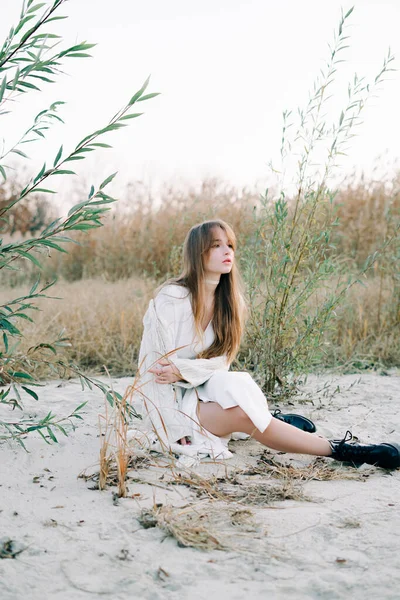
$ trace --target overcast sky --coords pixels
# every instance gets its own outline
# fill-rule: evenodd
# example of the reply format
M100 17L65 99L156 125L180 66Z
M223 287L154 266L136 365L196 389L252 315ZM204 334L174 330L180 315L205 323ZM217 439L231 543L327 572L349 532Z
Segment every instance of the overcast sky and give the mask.
M85 135L105 123L131 96L151 73L150 91L162 92L157 98L141 104L145 114L123 131L110 134L109 141L115 147L79 163L80 174L84 172L89 183L115 170L119 170L119 185L137 179L152 183L181 179L194 182L208 176L218 176L236 185L263 186L268 174L268 161L277 157L281 139L282 111L305 105L313 80L328 57L328 44L339 21L341 5L346 12L352 5L333 0L246 0L149 0L138 2L131 0L69 0L59 13L69 15L68 19L51 24L52 30L65 36L65 44L86 40L99 44L92 50L93 58L66 61L66 75L61 76L56 85L44 85L42 93L33 93L19 99L12 116L1 117L0 134L9 143L30 124L31 117L55 100L65 100L67 104L60 113L67 123L55 129L46 145L31 146L31 169L53 158L61 142L70 148ZM343 56L346 60L338 74L332 116L338 116L344 103L348 80L355 71L371 80L375 76L390 45L396 57L400 57L400 0L359 0L350 19L348 47ZM391 163L400 156L399 112L400 100L400 74L395 71L365 111L363 125L340 172L340 177L355 167L370 172L376 156L386 154L383 163ZM16 22L21 4L19 0L0 0L1 12L0 32L2 41L11 24Z

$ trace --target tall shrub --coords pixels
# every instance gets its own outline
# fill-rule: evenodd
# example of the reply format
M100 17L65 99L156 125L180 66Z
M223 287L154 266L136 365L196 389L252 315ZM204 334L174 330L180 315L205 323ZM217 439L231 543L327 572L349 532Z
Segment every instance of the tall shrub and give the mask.
M284 119L281 152L282 165L279 188L274 195L269 195L268 189L262 199L262 207L254 216L255 235L244 251L243 267L250 303L250 310L245 349L242 355L243 363L254 371L266 394L288 389L291 374L295 376L321 360L323 349L321 342L326 328L332 326L335 309L344 298L350 286L368 271L378 256L398 234L398 228L384 239L378 252L368 256L357 275L349 275L345 260L335 253L332 238L338 223L335 191L329 188L328 181L360 122L362 109L390 69L393 57L389 51L379 72L371 84L356 75L349 84L347 104L331 125L326 120L327 104L348 37L345 33L345 25L353 9L346 13L342 14L326 66L317 77L305 109L298 111L297 118L289 111L284 112ZM298 161L296 175L292 184L285 179L286 166L294 160ZM318 293L324 290L319 300Z

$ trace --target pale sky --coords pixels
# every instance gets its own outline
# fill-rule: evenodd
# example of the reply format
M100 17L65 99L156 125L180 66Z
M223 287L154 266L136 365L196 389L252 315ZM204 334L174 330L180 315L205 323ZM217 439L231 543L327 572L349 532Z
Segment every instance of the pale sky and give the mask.
M117 187L138 178L153 185L180 179L196 182L207 176L217 176L236 185L263 188L269 173L267 163L278 156L281 135L282 111L305 105L314 79L328 57L328 45L339 22L341 5L345 13L353 4L333 0L246 0L147 0L143 2L128 0L69 0L58 14L69 14L69 19L51 24L51 31L65 35L63 46L85 40L99 44L92 50L93 59L69 59L57 84L43 84L43 91L20 97L11 114L0 118L0 136L5 138L8 145L30 125L31 117L57 99L68 102L60 111L67 125L54 128L47 143L24 148L32 157L29 169L39 168L45 159L51 162L61 142L70 149L85 135L105 124L116 111L124 105L151 73L149 91L161 92L161 96L138 105L146 113L125 130L110 134L107 141L115 147L79 163L79 173L84 174L89 184L114 171L120 171ZM390 45L395 56L400 58L400 0L359 0L350 19L348 49L342 53L346 61L338 72L332 116L338 117L344 105L347 83L355 71L370 80L375 76ZM354 168L371 171L376 156L384 154L388 165L400 157L400 136L398 114L400 103L400 73L394 72L364 113L364 121L339 174L339 178ZM19 0L1 0L0 41L17 18L21 4ZM66 191L71 184L58 178L57 185Z

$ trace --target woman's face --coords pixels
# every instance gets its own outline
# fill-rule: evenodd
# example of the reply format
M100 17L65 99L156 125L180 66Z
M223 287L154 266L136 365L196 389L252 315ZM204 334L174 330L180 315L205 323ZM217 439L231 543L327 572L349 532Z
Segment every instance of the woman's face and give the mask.
M217 276L230 272L232 268L234 259L234 252L233 247L224 230L219 227L216 227L212 229L213 239L211 247L205 256L204 263L204 268L207 275L217 275Z

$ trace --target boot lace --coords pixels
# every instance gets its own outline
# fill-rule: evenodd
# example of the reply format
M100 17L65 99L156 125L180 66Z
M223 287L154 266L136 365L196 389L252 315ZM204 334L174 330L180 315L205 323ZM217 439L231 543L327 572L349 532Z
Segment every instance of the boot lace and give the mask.
M367 445L351 444L347 443L353 438L352 433L348 430L345 434L344 438L340 441L337 447L338 454L339 452L344 459L347 456L349 456L353 459L358 456L364 456L370 452L371 447Z

